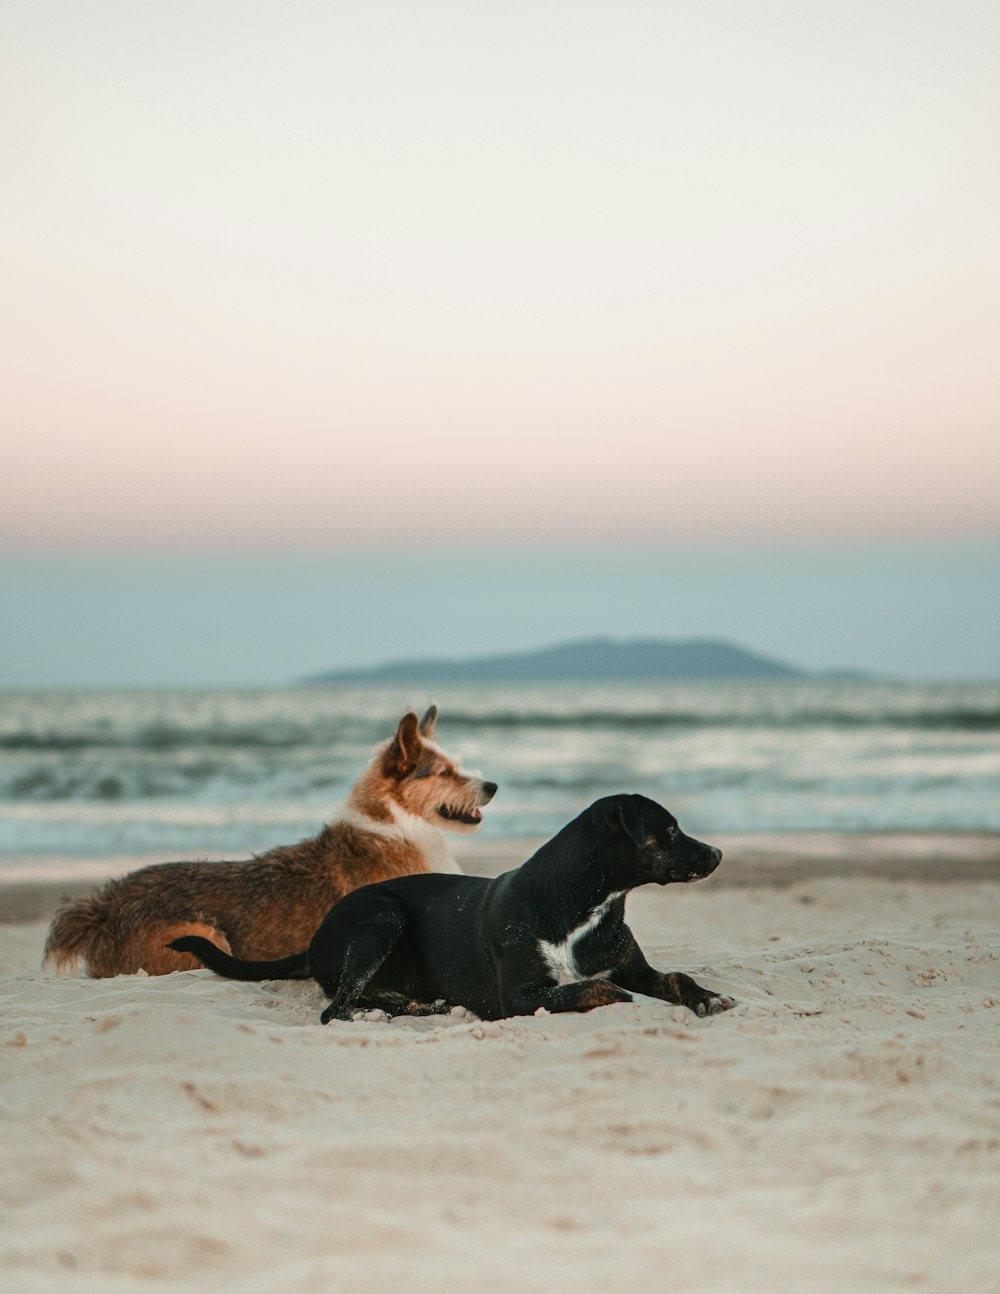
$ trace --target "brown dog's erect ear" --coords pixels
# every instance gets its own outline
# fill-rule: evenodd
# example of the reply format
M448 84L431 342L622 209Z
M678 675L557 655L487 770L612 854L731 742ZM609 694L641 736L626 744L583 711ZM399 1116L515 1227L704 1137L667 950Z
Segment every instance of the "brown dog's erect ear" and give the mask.
M426 739L431 739L438 716L438 707L432 703L427 710L420 721L420 731L422 736Z
M409 711L401 720L396 734L387 748L383 760L383 770L387 776L400 779L411 773L416 765L420 742L417 715Z
M644 842L645 838L641 801L638 796L628 795L621 795L616 798L614 814L615 824L621 827L632 842L639 848Z

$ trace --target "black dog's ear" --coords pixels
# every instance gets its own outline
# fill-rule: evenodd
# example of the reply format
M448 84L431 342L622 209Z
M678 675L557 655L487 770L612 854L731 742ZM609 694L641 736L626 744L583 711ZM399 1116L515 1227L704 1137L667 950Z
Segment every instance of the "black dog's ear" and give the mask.
M415 767L420 744L417 715L410 711L401 720L396 734L386 749L382 761L382 768L385 775L399 780L408 775Z
M645 835L641 799L637 796L622 795L616 797L611 817L614 824L622 829L637 848L645 842Z
M438 709L437 705L432 703L426 711L421 720L419 725L421 734L425 739L431 739L438 716Z

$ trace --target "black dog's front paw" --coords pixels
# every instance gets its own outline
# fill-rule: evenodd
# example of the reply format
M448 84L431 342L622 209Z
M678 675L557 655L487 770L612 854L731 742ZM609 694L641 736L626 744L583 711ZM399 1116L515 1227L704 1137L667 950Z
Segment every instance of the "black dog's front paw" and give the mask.
M693 1011L700 1017L721 1013L733 1009L736 1004L736 1000L725 995L718 995L706 992L704 996L696 1002L690 1004Z
M330 1003L321 1014L320 1022L323 1026L329 1023L333 1020L350 1021L354 1018L355 1008L348 1006L339 1005L336 1003Z

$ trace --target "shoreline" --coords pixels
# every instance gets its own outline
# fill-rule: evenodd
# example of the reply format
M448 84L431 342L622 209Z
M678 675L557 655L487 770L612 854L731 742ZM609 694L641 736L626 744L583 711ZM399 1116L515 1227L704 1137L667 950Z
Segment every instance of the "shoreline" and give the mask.
M698 889L720 890L756 887L778 889L825 878L863 878L900 883L970 883L1000 881L1000 832L828 833L798 833L721 835L712 839L724 852L723 866ZM169 855L107 859L40 859L20 857L0 864L0 927L50 919L63 901L85 896L107 880L148 865L172 860ZM476 875L494 875L519 865L541 845L541 838L499 840L458 840L453 851L463 871Z

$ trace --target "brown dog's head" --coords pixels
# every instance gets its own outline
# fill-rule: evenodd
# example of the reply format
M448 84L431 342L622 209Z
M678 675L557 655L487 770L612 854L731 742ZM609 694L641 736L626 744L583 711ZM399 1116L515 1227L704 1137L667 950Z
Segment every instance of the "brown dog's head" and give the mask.
M382 792L397 809L446 829L461 832L473 832L482 822L481 810L494 796L498 787L475 774L465 774L432 740L438 712L433 704L419 721L413 711L404 715L393 738L384 745L376 759L382 782Z

